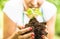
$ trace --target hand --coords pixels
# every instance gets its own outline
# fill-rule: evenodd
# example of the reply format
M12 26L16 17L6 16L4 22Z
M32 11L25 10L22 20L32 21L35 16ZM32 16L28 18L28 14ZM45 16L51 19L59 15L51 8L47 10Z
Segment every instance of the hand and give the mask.
M15 31L12 35L13 36L11 36L7 39L34 39L34 33L32 32L25 34L23 33L25 33L32 30L32 28L30 27L27 28L18 30L19 31Z
M42 36L43 39L48 39L48 37L43 35ZM46 27L45 31L48 33L47 26Z
M48 39L46 36L42 35L43 39Z

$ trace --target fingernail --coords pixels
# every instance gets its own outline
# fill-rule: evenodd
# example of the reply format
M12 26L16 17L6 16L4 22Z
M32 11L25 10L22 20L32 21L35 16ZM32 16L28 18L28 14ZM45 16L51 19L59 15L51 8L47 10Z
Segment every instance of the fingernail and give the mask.
M32 38L33 39L34 39L34 35L35 37L34 33L31 34Z
M47 29L47 24L46 27Z
M46 29L45 30L48 34L48 30Z
M42 38L44 39L48 39L46 36L42 35Z
M44 38L46 36L43 35L40 37Z
M40 36L43 37L44 37L44 35Z
M32 36L32 39L34 39L34 36Z
M32 30L31 26L29 29L30 30Z
M33 32L31 35L31 36L35 36Z

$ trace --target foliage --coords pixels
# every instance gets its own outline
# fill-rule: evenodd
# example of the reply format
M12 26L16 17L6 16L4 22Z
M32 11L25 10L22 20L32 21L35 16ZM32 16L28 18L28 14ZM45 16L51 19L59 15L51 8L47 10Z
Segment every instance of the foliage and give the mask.
M0 0L0 10L2 10L4 6L4 4L5 4L7 0Z

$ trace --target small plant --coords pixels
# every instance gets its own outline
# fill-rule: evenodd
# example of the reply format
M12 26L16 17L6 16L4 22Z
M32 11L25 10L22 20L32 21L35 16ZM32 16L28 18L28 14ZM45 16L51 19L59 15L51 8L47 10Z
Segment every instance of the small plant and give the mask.
M29 15L27 16L31 18L37 16L42 16L41 11L40 12L39 8L29 8L26 10L26 14Z
M40 15L41 15L39 9L38 8L34 10L30 8L31 9L28 9L26 14L29 16L30 16L31 19L30 19L29 23L24 26L28 27L32 27L33 29L34 30L28 32L34 32L35 34L35 39L44 39L40 36L44 35L47 36L48 33L45 31L46 27L45 28L46 22L41 22L41 23L37 21L37 18L36 20L35 16ZM26 33L28 33L27 31ZM33 13L33 11L34 11L34 12ZM31 17L31 15L32 15L32 16Z

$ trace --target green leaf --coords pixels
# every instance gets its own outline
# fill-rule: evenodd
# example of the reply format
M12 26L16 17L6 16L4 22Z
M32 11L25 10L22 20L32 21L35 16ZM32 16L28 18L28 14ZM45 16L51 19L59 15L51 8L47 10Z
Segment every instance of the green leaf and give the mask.
M27 13L25 14L31 15L33 12L34 11L30 8L26 11Z

